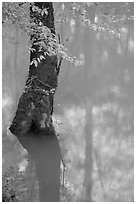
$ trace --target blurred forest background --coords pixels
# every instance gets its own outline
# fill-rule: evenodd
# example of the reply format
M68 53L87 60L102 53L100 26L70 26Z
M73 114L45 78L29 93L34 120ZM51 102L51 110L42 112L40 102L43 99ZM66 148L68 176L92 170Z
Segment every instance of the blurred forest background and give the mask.
M128 3L65 3L53 3L54 9L56 33L60 34L61 42L67 49L71 56L76 58L70 61L64 60L62 62L58 88L55 95L53 120L60 144L65 165L61 165L62 176L61 181L61 201L87 201L102 202L106 201L113 202L134 202L134 107L134 22L131 18L134 14L134 3ZM20 144L15 136L11 134L8 128L12 120L16 110L18 102L23 90L28 73L29 61L29 37L24 30L15 24L4 15L4 2L3 5L3 16L4 22L2 28L2 95L2 147L3 201L38 201L38 185L35 170L35 166L31 158ZM24 4L23 9L29 14L29 9L28 4ZM89 23L89 20L95 24L91 27ZM84 19L86 15L88 20Z

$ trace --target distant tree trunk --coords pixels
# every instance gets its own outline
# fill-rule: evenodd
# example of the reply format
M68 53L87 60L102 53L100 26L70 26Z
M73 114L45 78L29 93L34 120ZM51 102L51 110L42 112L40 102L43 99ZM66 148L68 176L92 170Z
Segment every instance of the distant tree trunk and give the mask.
M14 113L17 107L17 68L18 52L18 28L15 27L15 41L13 45L14 45L14 49L12 53L13 55L14 53L13 59L13 63L12 74L11 72L12 76L11 78L12 80L12 85L13 89L12 94L13 92L14 103L12 109Z
M92 190L92 169L93 165L92 154L92 124L92 109L90 105L89 106L89 101L87 101L87 117L86 119L87 123L85 127L85 139L86 143L85 156L85 168L84 185L85 189L84 200L86 202L92 202L92 194L91 196Z
M50 56L46 55L45 59L40 62L37 67L34 64L30 65L28 79L27 78L25 89L19 101L18 107L15 116L11 125L9 129L18 139L22 145L28 152L32 157L36 164L37 174L39 186L39 197L41 202L52 202L50 201L59 202L60 186L60 150L59 145L52 121L53 108L53 104L54 94L57 87L57 82L58 78L57 67L58 62L57 60L57 56L55 55ZM52 3L48 2L35 2L34 5L40 9L44 9L48 11L42 15L35 11L30 5L30 17L39 22L41 22L50 29L53 34L55 34L53 7ZM31 52L30 57L31 62L35 58L39 57L42 53L38 53L38 47L34 43L39 42L37 37L34 33L30 36L33 42L32 47L37 51Z
M17 75L16 77L17 73L17 66L18 52L18 28L16 28L15 33L15 45L14 60L14 76L13 77L15 81L14 80L15 86L15 91L14 89L15 93L15 99L16 103L15 101L15 107L17 107L17 80L16 82L17 78Z
M94 103L94 101L95 93L94 95L95 89L95 83L94 85L95 74L93 77L92 65L92 60L93 46L92 46L94 38L92 33L90 34L91 30L88 28L85 29L84 38L84 48L85 58L84 80L86 80L84 91L85 95L84 95L86 107L86 117L85 136L86 147L85 152L85 169L84 184L85 194L84 201L88 202L92 202L92 177L93 159L92 154L93 150L93 146L92 142L93 138L93 132L92 113L92 107ZM95 14L93 14L92 19L94 15ZM88 49L89 47L89 51L88 53Z

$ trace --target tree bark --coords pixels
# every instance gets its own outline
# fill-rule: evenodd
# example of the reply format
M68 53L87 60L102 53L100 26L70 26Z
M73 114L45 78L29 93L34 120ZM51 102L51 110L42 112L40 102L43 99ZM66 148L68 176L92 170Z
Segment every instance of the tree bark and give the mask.
M58 63L56 54L51 56L46 55L45 59L40 62L36 68L35 64L30 65L28 79L27 78L25 89L19 101L18 107L15 116L9 129L17 137L21 144L28 152L32 157L36 164L37 174L39 186L39 197L41 202L49 202L53 201L55 202L59 201L60 179L60 160L61 158L59 145L53 124L52 120L53 108L53 104L54 94L57 87L58 74L57 73L57 65ZM55 34L53 7L52 3L48 2L35 2L34 5L40 9L47 9L48 13L42 15L35 11L30 5L30 16L33 20L37 22L41 22L50 29L53 34ZM32 47L36 50L30 54L30 62L35 58L39 57L43 52L39 53L37 45L34 44L39 40L36 34L32 34L31 37L32 43L33 41Z

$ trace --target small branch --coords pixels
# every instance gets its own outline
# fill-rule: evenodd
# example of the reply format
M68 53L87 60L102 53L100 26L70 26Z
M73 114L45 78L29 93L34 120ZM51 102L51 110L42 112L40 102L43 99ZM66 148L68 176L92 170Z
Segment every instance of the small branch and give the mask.
M28 2L23 2L18 4L20 6L21 6L25 4L26 3Z
M56 71L58 77L59 74L61 65L62 61L62 59L64 58L60 57L60 60L56 70L57 72Z

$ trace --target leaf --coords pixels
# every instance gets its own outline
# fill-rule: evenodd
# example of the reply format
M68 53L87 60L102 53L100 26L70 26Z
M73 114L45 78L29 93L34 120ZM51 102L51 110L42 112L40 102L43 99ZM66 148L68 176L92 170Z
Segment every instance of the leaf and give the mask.
M33 62L35 65L36 68L38 65L38 63L34 58Z
M37 12L40 13L41 11L41 9L36 6L33 5L32 8L33 12Z
M48 12L46 8L42 10L41 13L42 17L45 13L45 15L48 15Z
M37 58L37 59L40 64L40 58Z
M45 15L44 14L44 10L41 11L41 16Z
M31 53L32 52L37 50L34 48L30 48Z
M31 61L30 65L31 65L35 62Z
M45 51L44 54L45 56L48 55L48 52Z
M44 12L47 16L48 14L47 7L46 9L45 7Z
M46 58L42 55L40 55L40 57L41 60L44 59Z

